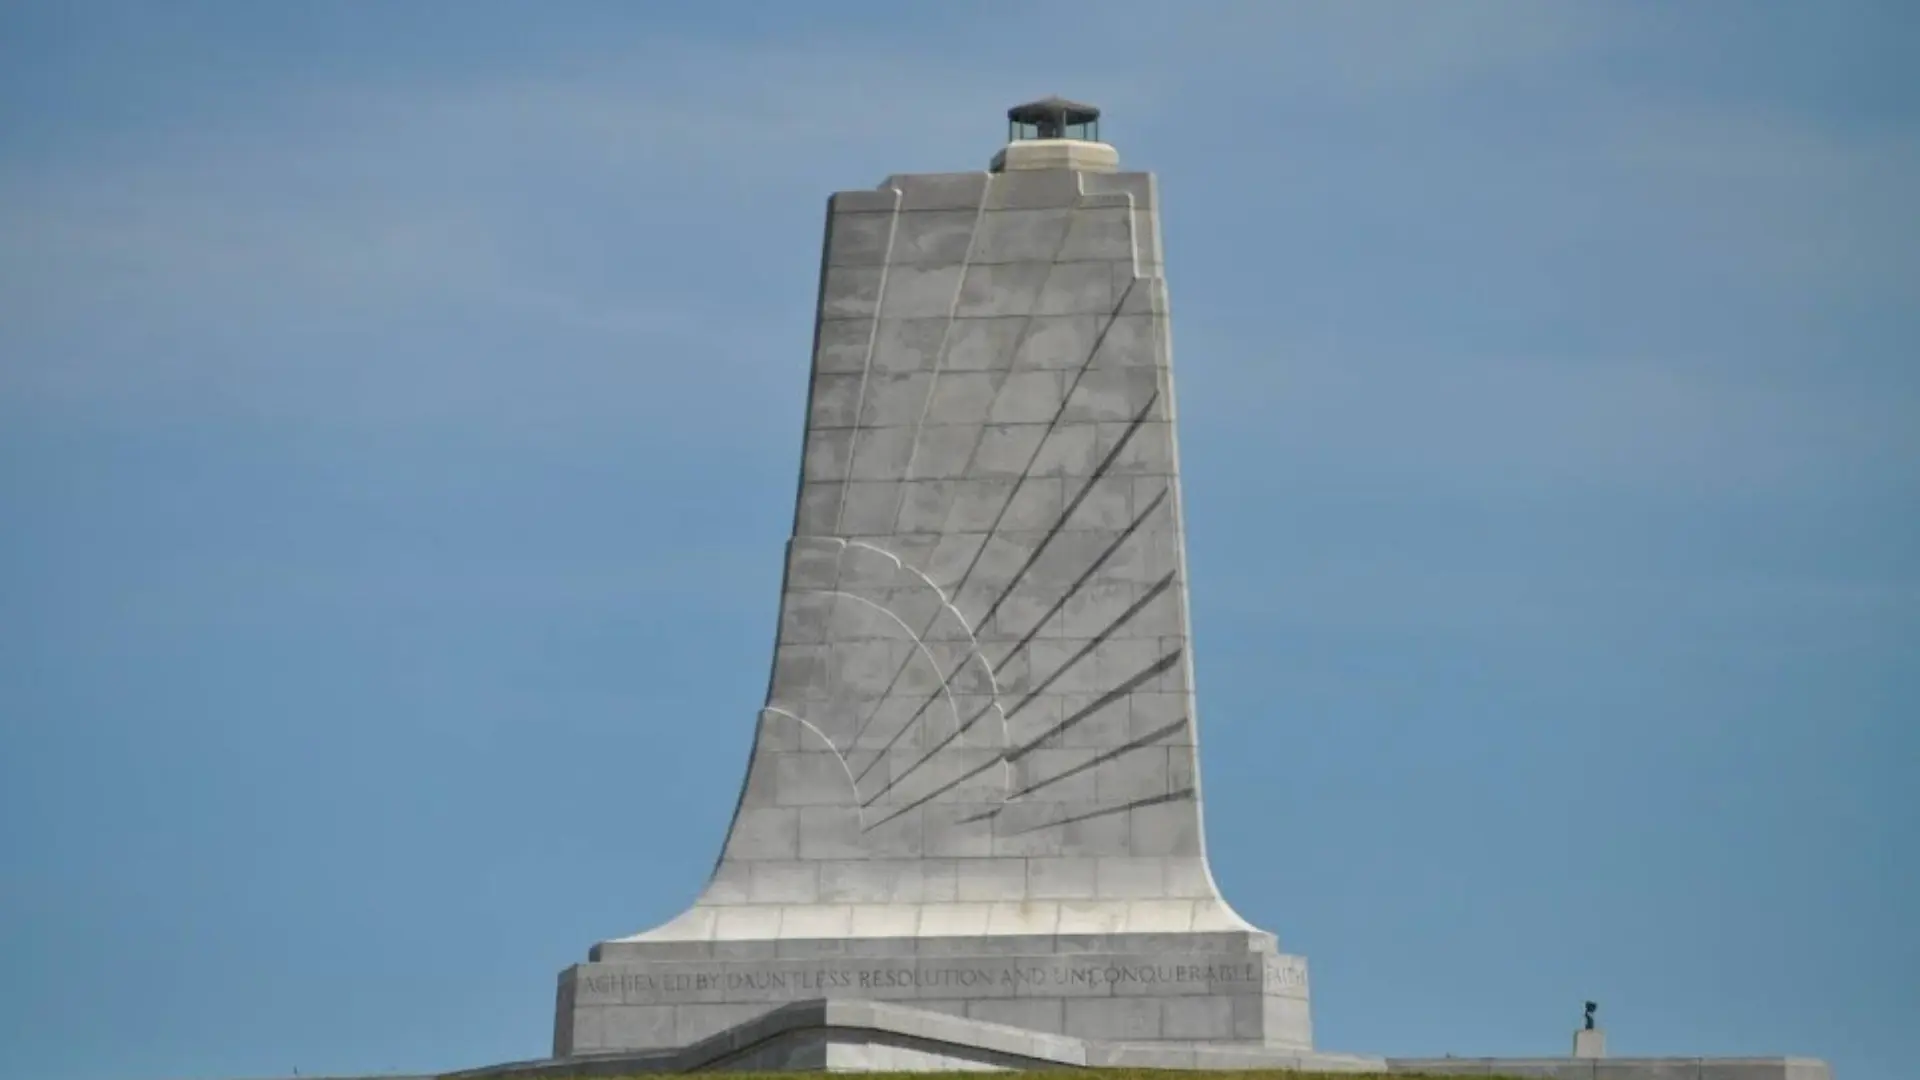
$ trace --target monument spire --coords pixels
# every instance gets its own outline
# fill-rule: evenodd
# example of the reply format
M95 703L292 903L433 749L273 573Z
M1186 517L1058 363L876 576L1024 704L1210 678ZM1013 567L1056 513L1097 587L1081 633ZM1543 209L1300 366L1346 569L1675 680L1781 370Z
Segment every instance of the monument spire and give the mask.
M803 998L867 998L1090 1039L1231 1043L1300 1055L1311 1051L1305 963L1237 915L1217 891L1204 851L1167 299L1153 175L1117 172L1118 154L1099 139L1097 107L1051 97L1008 110L1009 141L988 172L895 175L880 190L839 192L829 202L804 445L769 688L722 856L696 903L663 926L600 944L561 980L557 1053L687 1045Z
M877 190L841 191L829 199L800 473L766 703L751 722L752 753L718 862L694 904L661 926L601 943L559 978L553 1060L461 1073L470 1079L666 1071L920 1071L1103 1067L1585 1075L1606 1050L1590 1001L1570 1059L1386 1059L1313 1050L1306 963L1240 917L1219 894L1205 854L1167 287L1162 270L1157 182L1149 172L1119 172L1095 107L1054 97L1009 109L1009 141L987 172L894 175ZM1686 1075L1705 1080L1831 1080L1826 1065L1806 1059L1611 1059L1600 1066L1618 1080Z

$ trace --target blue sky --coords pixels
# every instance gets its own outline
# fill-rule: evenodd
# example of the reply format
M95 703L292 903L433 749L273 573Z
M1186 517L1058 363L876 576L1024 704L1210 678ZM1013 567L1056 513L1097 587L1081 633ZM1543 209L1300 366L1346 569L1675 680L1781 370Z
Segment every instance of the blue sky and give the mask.
M1006 106L1052 92L1099 102L1126 165L1160 172L1175 327L1210 854L1228 900L1313 964L1318 1039L1328 1049L1395 1054L1556 1055L1593 997L1616 1054L1823 1055L1844 1080L1902 1076L1920 1003L1920 730L1920 84L1913 79L1920 22L1904 4L1135 4L7 3L0 23L0 1077L135 1080L462 1067L545 1052L555 974L596 940L653 926L691 901L718 851L764 688L796 469L824 197L899 173L981 168L1001 140Z

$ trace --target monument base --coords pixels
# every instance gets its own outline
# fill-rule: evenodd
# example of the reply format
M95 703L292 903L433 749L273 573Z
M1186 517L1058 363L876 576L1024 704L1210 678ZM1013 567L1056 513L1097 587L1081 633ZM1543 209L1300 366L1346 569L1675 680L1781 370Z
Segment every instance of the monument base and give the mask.
M591 961L561 973L553 1050L557 1056L684 1048L752 1022L792 1002L816 999L910 1005L917 1011L1012 1027L1035 1035L1130 1043L1204 1044L1310 1053L1312 1042L1305 961L1277 953L1273 936L1256 931L1207 933L687 942L608 942L594 948Z
M917 1005L846 999L823 999L788 1003L688 1046L673 1049L587 1053L444 1074L441 1080L530 1080L547 1077L616 1077L647 1073L714 1072L1027 1071L1108 1067L1142 1069L1273 1069L1380 1073L1387 1067L1384 1059L1252 1045L1227 1045L1166 1040L1143 1042L1090 1039L958 1016Z
M788 1003L685 1047L580 1054L445 1073L438 1080L548 1080L692 1072L872 1072L1027 1071L1098 1068L1201 1070L1283 1070L1481 1076L1538 1077L1572 1080L1832 1080L1825 1062L1799 1058L1626 1058L1609 1060L1486 1058L1393 1059L1254 1046L1088 1039L961 1017L913 1005L874 1001L818 999Z

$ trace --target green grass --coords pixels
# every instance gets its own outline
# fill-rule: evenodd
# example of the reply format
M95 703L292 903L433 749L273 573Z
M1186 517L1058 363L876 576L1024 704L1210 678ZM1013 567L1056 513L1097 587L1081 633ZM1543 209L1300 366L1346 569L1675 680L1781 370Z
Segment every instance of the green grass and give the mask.
M1374 1072L1309 1072L1280 1069L1196 1070L1122 1068L1063 1068L1043 1071L990 1073L972 1072L883 1072L843 1074L869 1080L980 1080L987 1076L997 1080L1060 1080L1072 1076L1098 1077L1102 1080L1415 1080L1413 1074ZM716 1072L703 1075L723 1076L733 1080L796 1080L803 1077L818 1078L828 1074L817 1072ZM1517 1080L1480 1074L1467 1075L1419 1074L1419 1080ZM638 1074L632 1077L600 1078L595 1080L653 1080L663 1074Z

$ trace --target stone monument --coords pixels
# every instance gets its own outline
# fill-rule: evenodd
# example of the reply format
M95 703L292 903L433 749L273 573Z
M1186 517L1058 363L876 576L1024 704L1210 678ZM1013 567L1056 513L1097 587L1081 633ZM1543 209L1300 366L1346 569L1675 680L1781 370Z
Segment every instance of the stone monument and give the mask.
M1119 171L1115 149L1097 140L1097 109L1052 98L1010 111L1011 139L986 172L893 176L877 190L841 192L829 200L804 446L771 675L739 801L716 868L693 906L660 927L600 943L559 981L555 1054L687 1046L801 999L866 999L1092 1039L1311 1049L1306 964L1235 913L1218 892L1204 851L1167 298L1152 174Z
M984 172L904 175L829 199L802 459L770 680L741 791L717 865L692 906L661 926L601 943L559 977L553 1057L448 1074L469 1079L701 1071L1106 1067L1278 1067L1624 1080L1685 1075L1704 1080L1831 1080L1825 1064L1809 1059L1605 1059L1589 1015L1570 1059L1389 1059L1314 1051L1306 965L1230 908L1213 881L1204 849L1168 309L1154 176L1120 170L1116 150L1098 138L1098 109L1054 98L1009 110L1009 140Z

